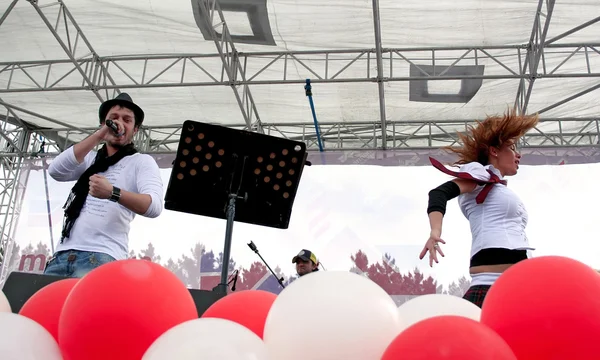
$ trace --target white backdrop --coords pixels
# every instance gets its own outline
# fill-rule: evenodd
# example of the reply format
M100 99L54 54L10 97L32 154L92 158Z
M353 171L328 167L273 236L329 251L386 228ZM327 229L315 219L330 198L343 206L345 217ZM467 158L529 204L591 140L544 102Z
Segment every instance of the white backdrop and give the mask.
M286 278L296 274L291 259L302 247L314 251L327 270L349 270L357 267L350 257L361 250L371 263L381 262L385 253L389 254L398 271L405 274L416 269L436 280L439 292L468 274L470 239L469 224L460 212L455 199L449 204L443 231L445 258L432 268L417 258L429 231L426 209L428 191L449 178L432 167L345 166L312 166L305 169L295 204L289 229L280 230L236 223L233 232L232 256L236 268L250 269L252 263L261 259L246 246L252 239L266 261ZM534 256L553 254L572 257L600 269L600 246L597 241L597 210L595 205L600 202L596 179L600 176L600 164L522 167L516 177L509 179L509 186L521 196L530 214L528 237L535 248ZM156 220L137 217L132 224L130 248L137 257L145 255L149 242L154 246L154 259L180 273L184 262L194 257L191 250L200 242L206 252L213 251L216 258L222 252L225 229L225 221L165 210ZM41 260L33 266L22 256L34 253L50 253L51 245L43 170L31 171L16 236L20 251L14 259L13 269L39 272L42 267ZM59 238L62 222L62 206L72 183L58 183L49 178L47 183L52 217L52 233L55 243ZM204 257L203 264L190 265L192 270L196 265L204 275L215 277L219 272ZM162 169L165 188L170 174L170 169ZM260 286L259 275L249 288ZM405 290L394 290L396 295L417 295L397 293ZM201 288L212 288L210 281ZM190 287L201 287L194 282Z

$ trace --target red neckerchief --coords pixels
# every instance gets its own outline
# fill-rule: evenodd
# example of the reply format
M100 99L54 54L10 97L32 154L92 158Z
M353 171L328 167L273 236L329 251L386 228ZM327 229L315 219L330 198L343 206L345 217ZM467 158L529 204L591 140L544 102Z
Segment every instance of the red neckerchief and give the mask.
M490 175L490 179L488 181L484 181L475 178L471 175L467 173L461 172L457 172L447 169L443 164L429 156L430 161L434 167L443 172L449 175L459 178L463 179L472 180L476 182L480 185L486 184L485 185L481 192L477 195L476 200L476 204L482 204L496 182L507 186L507 180L502 180L494 173L491 170L487 169L487 171Z

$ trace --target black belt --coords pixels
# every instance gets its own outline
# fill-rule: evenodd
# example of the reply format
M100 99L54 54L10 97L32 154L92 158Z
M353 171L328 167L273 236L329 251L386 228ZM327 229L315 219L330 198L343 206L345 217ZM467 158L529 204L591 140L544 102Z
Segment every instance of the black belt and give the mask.
M528 258L526 250L517 250L502 248L487 248L479 251L471 258L470 263L470 267L488 265L515 264Z

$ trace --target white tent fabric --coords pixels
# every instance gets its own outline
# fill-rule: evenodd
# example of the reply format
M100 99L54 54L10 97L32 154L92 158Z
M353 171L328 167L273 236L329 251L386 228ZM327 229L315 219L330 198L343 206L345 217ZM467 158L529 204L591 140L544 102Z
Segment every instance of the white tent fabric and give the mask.
M402 130L407 133L417 130L422 121L473 120L504 111L515 104L521 80L518 75L525 59L540 2L536 0L400 0L379 0L383 69L386 120L394 122L417 121ZM280 132L299 135L297 124L312 124L313 120L303 87L305 78L311 78L318 121L325 123L380 122L380 111L375 50L373 2L369 0L278 0L248 1L220 0L223 15L232 35L256 35L259 24L273 37L270 45L235 41L260 119L264 124L278 124ZM231 125L244 125L244 120L231 87L207 83L226 81L214 41L204 39L194 13L194 4L200 0L93 0L63 0L70 14L97 55L117 58L103 63L120 91L127 92L147 111L147 126L177 125L188 119ZM31 3L21 0L0 25L0 97L4 102L79 127L91 127L97 124L98 97L91 90L82 90L85 84L79 71L72 71L65 79L60 78L74 68L67 55ZM536 112L598 84L600 71L600 47L594 47L600 25L595 23L547 45L537 71L546 75L536 79L526 112ZM450 65L463 66L466 71L476 71L476 66L482 66L484 78L475 90L468 101L459 102L411 100L419 91L411 91L411 63L416 67L438 66L437 74ZM583 120L540 124L539 131L581 131L586 118L597 117L600 103L597 93L592 91L542 113L544 118ZM549 40L600 16L600 3L596 0L569 0L555 3L545 39ZM77 44L74 54L77 59L91 59L90 51L70 20L66 29L63 14L57 19L60 7L55 0L40 0L38 5L66 44ZM427 81L427 97L460 93L470 80ZM5 92L6 88L26 89L56 82L70 90ZM61 128L55 123L16 112L39 126ZM540 6L539 35L543 31L547 5L543 0ZM8 69L8 64L29 61L34 65L22 69ZM9 7L13 1L0 0L0 11ZM53 61L47 77L48 67L39 65L40 61ZM165 137L167 132L155 131L152 138ZM331 77L352 62L336 79ZM187 54L191 59L175 61ZM355 62L361 51L367 52ZM104 97L114 94L100 91ZM267 69L260 70L276 59Z

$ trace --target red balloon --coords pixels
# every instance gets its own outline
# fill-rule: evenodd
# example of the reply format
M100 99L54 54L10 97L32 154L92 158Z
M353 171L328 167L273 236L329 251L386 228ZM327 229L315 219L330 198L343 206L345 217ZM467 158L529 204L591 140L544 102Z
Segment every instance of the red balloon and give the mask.
M244 326L252 331L262 339L265 325L266 319L271 307L277 296L273 293L260 290L246 290L230 294L220 299L209 307L203 314L201 318L218 318L230 320Z
M171 328L186 321L198 318L197 309L189 291L179 279L170 271L158 264L142 260L131 259L108 263L95 269L82 278L66 300L59 322L59 344L65 360L94 360L98 359L125 360L139 360L152 343L161 335Z
M35 321L46 329L55 339L58 343L58 325L59 319L65 300L79 279L72 278L56 281L45 286L38 291L26 301L19 312L20 315L27 317Z
M412 325L399 334L387 348L381 360L479 360L483 359L492 360L518 360L515 355L503 339L493 331L481 323L465 317L445 315L426 319Z
M398 335L387 348L381 360L479 360L483 359L492 360L516 360L517 358L505 341L488 327L474 320L460 316L444 315L426 319L410 326Z
M490 289L482 307L481 322L492 328L507 342L519 359L598 359L598 350L597 339L600 332L600 277L594 269L576 260L557 256L544 256L523 261L513 266L504 272Z

